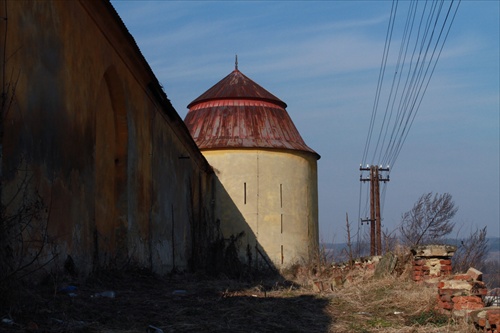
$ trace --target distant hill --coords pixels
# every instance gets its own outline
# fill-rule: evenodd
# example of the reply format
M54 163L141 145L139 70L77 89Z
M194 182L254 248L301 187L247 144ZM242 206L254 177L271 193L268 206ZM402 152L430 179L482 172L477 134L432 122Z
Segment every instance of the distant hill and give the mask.
M487 238L488 244L487 242L488 248L488 253L491 252L495 252L500 251L500 238L496 237L490 237L492 238ZM456 245L454 246L459 246L462 240L463 239L457 239L452 238L448 239L445 239L444 242L445 244Z
M347 248L347 243L322 243L321 246L329 257L334 259L336 261L345 261ZM490 237L489 236L487 246L488 244L487 257L492 258L500 258L500 237ZM454 245L459 246L462 239L450 238L443 241L446 244ZM369 251L369 244L363 244L359 247L365 249ZM353 243L352 248L354 252L357 248L357 243ZM369 253L361 253L361 256L365 256L369 255Z

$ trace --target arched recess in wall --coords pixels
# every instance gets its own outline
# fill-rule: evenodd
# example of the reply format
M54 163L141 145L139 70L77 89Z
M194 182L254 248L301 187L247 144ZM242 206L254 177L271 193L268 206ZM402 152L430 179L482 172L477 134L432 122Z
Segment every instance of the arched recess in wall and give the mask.
M127 226L128 198L127 166L128 156L128 128L125 96L121 81L115 68L111 66L105 73L100 85L95 113L95 126L96 130L95 145L95 221L96 225L95 236L95 251L94 256L97 264L107 264L126 259L127 253Z

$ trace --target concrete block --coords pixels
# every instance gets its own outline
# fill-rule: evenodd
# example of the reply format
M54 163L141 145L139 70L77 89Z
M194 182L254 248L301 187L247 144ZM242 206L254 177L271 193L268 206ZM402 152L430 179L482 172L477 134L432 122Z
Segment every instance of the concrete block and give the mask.
M466 274L472 278L474 280L478 281L482 281L482 277L483 273L476 269L471 267L472 268L469 268Z
M447 281L443 281L443 284L442 289L449 289L460 290L469 291L472 289L472 285L466 281L460 280L445 280Z
M450 245L426 245L422 246L417 246L411 250L415 257L420 258L424 257L428 258L445 257L452 257L456 251L457 247Z

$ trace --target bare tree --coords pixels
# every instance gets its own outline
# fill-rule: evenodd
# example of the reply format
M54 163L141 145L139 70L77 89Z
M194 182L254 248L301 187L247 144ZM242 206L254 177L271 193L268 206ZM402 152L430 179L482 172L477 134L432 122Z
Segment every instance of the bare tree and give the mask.
M438 241L443 237L451 233L456 223L451 221L458 209L455 205L450 194L446 193L441 195L430 192L421 196L411 210L402 215L402 222L399 229L401 234L403 243L411 247Z
M354 257L351 238L350 225L348 217L348 213L346 211L346 221L347 241L347 249L345 249L343 250L347 252L348 261L349 259L349 264L352 265L354 258Z
M467 238L460 241L457 247L457 251L453 257L453 270L456 272L466 272L471 266L479 270L483 270L484 266L485 266L486 256L488 252L488 241L486 237L487 233L487 228L485 227L481 229L476 228L476 230L471 232Z
M383 242L383 246L384 250L383 253L391 252L395 251L396 248L398 244L398 238L396 232L396 230L390 231L386 227L385 231L382 231Z

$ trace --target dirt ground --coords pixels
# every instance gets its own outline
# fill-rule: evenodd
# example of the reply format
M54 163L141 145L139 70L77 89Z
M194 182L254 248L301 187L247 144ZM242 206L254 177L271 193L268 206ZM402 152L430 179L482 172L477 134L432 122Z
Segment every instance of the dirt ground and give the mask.
M393 282L377 283L370 287L368 283L343 290L320 293L277 278L250 283L221 278L212 279L205 276L179 275L169 278L159 278L146 271L103 273L80 284L60 284L48 282L34 290L26 290L19 295L15 306L0 309L0 332L190 332L366 332L469 332L469 329L459 331L457 325L432 313L428 316L423 309L406 310L406 315L389 299L409 292L410 285ZM116 297L96 297L95 293L112 290ZM61 291L62 287L74 286L75 290Z
M54 287L49 285L24 293L22 302L17 302L16 306L2 312L1 332L146 332L244 332L326 332L331 321L324 313L329 301L309 294L289 283L262 284L238 282L227 279L210 279L184 275L163 279L144 272L133 271L121 274L103 274L99 277L94 277L82 285L71 284L76 290L59 291L69 285ZM95 294L105 291L113 291L116 297L96 297Z

